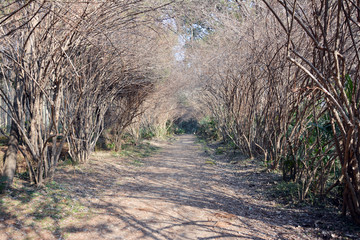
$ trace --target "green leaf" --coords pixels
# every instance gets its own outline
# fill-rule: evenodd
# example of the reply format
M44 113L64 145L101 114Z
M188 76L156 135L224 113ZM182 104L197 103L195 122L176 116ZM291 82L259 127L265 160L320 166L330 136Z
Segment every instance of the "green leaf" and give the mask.
M354 89L353 81L352 81L350 76L347 73L345 76L346 81L345 86L346 95L347 95L349 101L351 101Z

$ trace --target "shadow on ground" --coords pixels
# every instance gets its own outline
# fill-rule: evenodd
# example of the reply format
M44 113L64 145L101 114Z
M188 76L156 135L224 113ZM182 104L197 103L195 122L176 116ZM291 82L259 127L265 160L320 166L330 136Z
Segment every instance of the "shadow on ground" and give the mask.
M288 214L285 209L279 212L279 208L260 205L254 202L251 196L243 193L245 186L244 179L235 175L233 169L222 167L218 165L206 164L207 160L201 153L200 147L194 144L194 137L186 135L173 144L166 147L156 156L146 159L143 166L124 168L123 162L109 161L104 162L99 159L92 162L92 171L79 172L68 180L75 183L74 193L81 196L88 201L85 205L96 210L102 217L107 216L114 223L110 229L102 224L89 224L76 227L72 226L62 229L66 232L79 232L90 231L96 232L100 235L124 232L128 229L141 232L140 237L147 237L151 239L217 239L221 238L246 239L287 239L287 231L292 232L299 226L294 222L289 222L288 217L282 219L281 215ZM275 231L268 230L277 227L284 228L283 237ZM196 216L205 215L198 218ZM278 218L274 222L274 217ZM263 228L264 224L268 228Z
M272 202L263 200L262 192L269 176L256 170L256 166L251 164L236 167L222 159L215 161L202 153L201 146L194 143L196 139L191 135L184 135L172 144L165 144L160 152L154 156L144 159L127 159L96 155L89 165L81 169L61 168L56 181L60 185L58 195L49 193L52 200L37 207L24 218L3 209L3 202L0 202L0 216L6 223L0 225L0 232L4 232L19 221L19 226L34 227L27 230L21 227L17 231L26 236L28 230L37 233L33 238L50 239L85 239L90 237L94 239L314 239L314 235L308 236L304 233L310 229L320 228L321 235L316 237L329 239L338 237L321 226L322 222L315 222L312 210L306 208L297 210L282 208ZM40 216L52 223L52 228L44 235L36 221L33 225L27 223L26 218L34 219L41 210ZM86 208L88 213L84 215L74 215L70 207L78 202ZM66 194L67 205L62 205L62 194ZM47 216L41 209L52 209ZM60 215L64 211L69 214Z

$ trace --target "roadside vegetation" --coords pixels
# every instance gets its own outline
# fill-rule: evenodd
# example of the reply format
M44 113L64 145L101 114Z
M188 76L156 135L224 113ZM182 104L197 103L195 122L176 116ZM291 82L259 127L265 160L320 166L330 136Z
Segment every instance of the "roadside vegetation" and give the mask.
M336 198L336 207L340 209L343 215L351 215L354 221L359 223L360 176L359 169L359 110L359 65L358 38L359 26L357 22L359 18L358 4L353 1L264 1L227 1L217 5L218 11L211 11L211 4L203 4L197 8L198 12L192 16L188 29L193 35L189 43L187 62L191 66L192 74L198 77L197 85L201 90L196 98L208 110L201 109L208 117L206 134L210 138L219 138L224 142L232 144L249 159L260 158L268 169L281 173L284 184L292 193L296 188L296 194L292 194L298 202L311 201L323 201L330 196Z

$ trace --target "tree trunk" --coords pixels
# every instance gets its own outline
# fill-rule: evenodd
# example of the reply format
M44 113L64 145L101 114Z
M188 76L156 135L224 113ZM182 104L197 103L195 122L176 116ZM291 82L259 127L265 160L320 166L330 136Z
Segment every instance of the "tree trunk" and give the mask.
M11 186L13 182L13 179L15 174L17 162L17 154L19 146L18 139L18 130L16 124L12 121L11 127L11 131L9 140L8 144L8 148L4 157L4 163L2 173L2 180L5 188L7 188Z

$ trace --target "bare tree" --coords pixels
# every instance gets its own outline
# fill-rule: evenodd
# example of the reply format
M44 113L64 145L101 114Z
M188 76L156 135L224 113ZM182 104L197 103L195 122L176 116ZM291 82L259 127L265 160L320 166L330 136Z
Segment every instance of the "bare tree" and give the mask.
M221 8L216 11L211 10L206 14L206 8L200 8L201 13L206 17L206 23L212 31L198 41L193 41L191 47L186 48L188 54L193 56L186 58L193 70L203 84L204 91L200 92L199 98L216 120L217 126L221 131L224 140L233 142L244 154L251 158L256 156L263 155L265 163L272 169L282 169L284 180L297 182L299 189L299 200L304 200L309 191L323 196L329 192L337 181L331 178L330 169L337 169L338 160L334 150L334 144L331 139L331 124L324 100L324 94L318 90L309 77L294 62L288 61L286 57L289 49L288 36L284 34L283 29L278 23L278 18L286 16L283 10L276 18L266 6L259 1L251 3L244 1L239 3L239 7L234 6ZM307 46L312 46L312 40L303 37L307 34L301 31L301 26L293 26L291 42L307 56L312 56L312 51L307 50Z
M3 21L2 27L3 39L1 40L3 45L1 53L2 57L2 67L7 84L15 86L15 100L8 99L6 89L1 89L1 97L6 103L8 107L7 113L11 116L13 123L13 128L17 128L20 137L31 155L31 159L26 158L32 180L38 185L42 185L44 179L53 175L64 140L58 144L57 140L65 135L59 131L59 116L63 101L63 87L65 76L64 66L68 64L67 52L76 36L76 26L83 20L77 16L66 18L70 22L65 21L64 15L68 13L69 6L64 3L31 1L25 4L19 3L9 4L17 10L10 13ZM16 147L8 149L16 154Z
M263 1L276 17L287 36L288 53L287 58L294 64L311 80L306 83L321 93L322 104L326 106L332 128L332 145L336 150L336 157L340 160L342 171L340 181L344 182L345 189L343 194L344 202L343 214L348 209L354 220L360 224L360 214L359 205L360 193L359 188L360 182L359 161L359 116L358 112L359 86L358 80L359 76L359 65L358 38L359 26L357 22L359 18L358 4L353 1L321 1L317 2L305 1L277 1L277 5L272 5L267 1ZM301 33L311 44L300 47L292 40L297 33ZM286 14L278 14L281 6Z
M1 4L1 29L1 66L4 84L0 94L7 107L2 110L12 118L13 128L8 157L5 163L4 176L11 182L15 169L18 140L25 145L31 157L25 153L32 181L41 186L44 179L53 176L61 150L66 140L69 141L73 158L80 162L86 161L103 129L104 116L111 103L116 99L121 99L135 88L146 88L153 79L148 80L149 65L143 66L135 60L140 58L139 51L135 51L140 38L145 39L143 29L151 27L149 23L154 21L151 13L168 5L173 1L144 1L104 2L95 0L86 2L40 1L20 1ZM11 100L7 86L15 96ZM129 104L130 108L137 105Z

